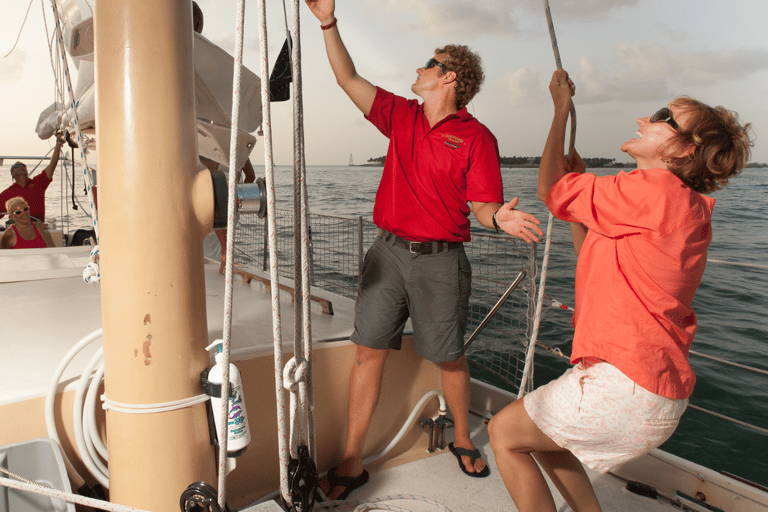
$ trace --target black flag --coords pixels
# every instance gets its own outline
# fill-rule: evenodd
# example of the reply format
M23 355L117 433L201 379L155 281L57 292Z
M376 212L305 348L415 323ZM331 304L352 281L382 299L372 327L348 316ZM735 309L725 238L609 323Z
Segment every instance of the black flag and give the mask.
M291 59L291 43L290 38L287 38L278 56L269 79L270 93L270 101L275 102L287 101L290 97L290 84L292 80Z

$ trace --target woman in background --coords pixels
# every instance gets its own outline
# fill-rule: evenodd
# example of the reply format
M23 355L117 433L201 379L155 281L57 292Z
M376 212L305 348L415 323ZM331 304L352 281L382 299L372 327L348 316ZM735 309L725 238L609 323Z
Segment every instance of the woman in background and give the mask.
M0 248L5 249L16 249L39 248L53 247L54 243L50 235L41 223L37 221L32 221L30 217L29 205L24 198L19 196L10 199L6 202L5 207L10 217L15 222L8 228L7 228L0 239Z

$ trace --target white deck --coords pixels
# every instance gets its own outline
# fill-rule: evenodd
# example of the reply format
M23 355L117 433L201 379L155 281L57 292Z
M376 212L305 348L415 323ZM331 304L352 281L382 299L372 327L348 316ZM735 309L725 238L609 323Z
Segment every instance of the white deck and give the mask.
M72 346L84 337L102 326L100 284L85 284L81 276L83 268L89 261L90 247L67 247L67 248L0 251L0 288L5 301L2 328L5 356L0 364L0 405L45 395L56 367ZM257 280L246 285L238 275L233 281L232 338L232 360L243 360L272 347L271 296ZM312 329L314 341L347 339L353 329L354 301L313 289L313 294L332 300L334 315L323 314L315 302L312 306ZM225 278L218 273L218 263L205 263L209 342L222 337L224 316ZM283 339L287 347L293 347L293 307L289 293L281 292L281 316ZM100 343L99 339L83 350L72 362L63 376L65 382L78 377ZM281 284L294 285L288 280L281 280Z

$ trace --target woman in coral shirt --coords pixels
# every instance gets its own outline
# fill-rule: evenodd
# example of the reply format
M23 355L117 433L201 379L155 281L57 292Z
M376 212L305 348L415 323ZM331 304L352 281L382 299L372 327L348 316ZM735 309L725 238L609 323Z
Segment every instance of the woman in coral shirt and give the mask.
M721 107L713 108L687 97L677 98L651 116L638 119L639 135L621 146L637 163L637 170L603 178L584 172L585 166L576 153L572 163L562 157L567 117L575 87L564 70L556 71L550 85L556 112L540 164L538 194L556 218L570 222L575 249L579 257L577 266L572 367L562 376L503 409L488 425L498 468L519 511L556 511L553 498L537 461L575 512L602 510L582 464L602 474L661 445L675 431L696 381L688 362L688 351L696 330L696 317L690 305L705 269L714 199L701 195L720 189L742 170L750 155L749 124L740 126L736 114Z

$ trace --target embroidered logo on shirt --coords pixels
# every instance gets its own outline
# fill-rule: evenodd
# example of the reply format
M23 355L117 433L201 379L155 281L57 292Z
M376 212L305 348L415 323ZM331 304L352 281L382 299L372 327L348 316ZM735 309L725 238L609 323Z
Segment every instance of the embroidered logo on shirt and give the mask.
M447 135L443 135L444 140L444 144L449 147L455 149L459 149L463 147L465 143L463 139L453 135L445 134Z

